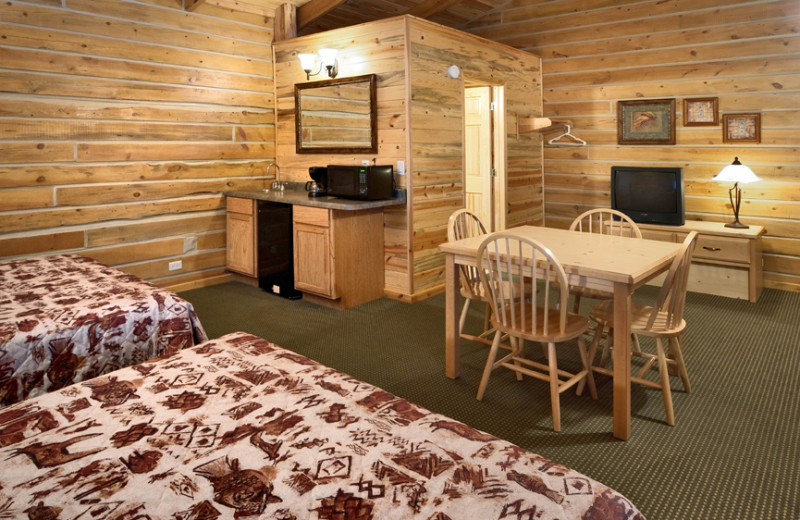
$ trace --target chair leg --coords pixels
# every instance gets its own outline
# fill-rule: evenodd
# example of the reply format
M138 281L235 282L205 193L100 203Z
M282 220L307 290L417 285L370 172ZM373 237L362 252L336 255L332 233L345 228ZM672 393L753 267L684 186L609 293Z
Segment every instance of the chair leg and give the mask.
M600 361L599 366L603 367L605 368L609 360L610 352L613 347L613 329L609 328L606 334L606 339Z
M670 340L670 349L674 356L683 385L686 393L691 393L691 386L689 380L687 371L682 353L681 337L675 337L674 341Z
M639 337L637 334L632 333L631 336L632 341L631 342L632 350L636 352L642 352L640 344Z
M524 357L524 339L515 337L510 337L509 340L512 346L512 352L514 353L514 357L512 359L514 365L518 367L522 367L522 363L516 358L520 357ZM523 374L519 371L515 371L517 381L523 381Z
M581 295L579 294L574 294L573 301L573 307L572 312L575 314L579 314Z
M484 326L483 330L488 331L490 326L491 308L491 304L488 302L486 302L485 305L484 322Z
M588 356L585 341L582 336L578 336L578 343L579 351L583 364L584 370L586 370L586 376L578 384L578 386L582 385L585 381L589 388L590 396L595 400L597 399L597 395L595 383L593 376L593 373L591 360Z
M596 323L594 335L588 349L587 355L588 369L591 373L593 383L594 381L592 368L594 365L594 360L599 342L602 337L604 326L599 323ZM587 380L581 380L576 387L576 395L581 396Z
M548 358L549 378L551 398L551 404L553 424L554 431L559 432L561 431L560 417L560 404L559 379L557 369L557 363L555 343L550 342L548 345Z
M498 329L495 334L495 335L487 360L479 387L476 399L478 400L482 400L491 372L492 372L499 347L500 341L502 334Z
M470 298L466 298L462 309L459 321L459 335L462 334L466 320L467 315L469 307L471 300Z
M667 421L667 425L674 426L675 422L668 368L667 361L664 349L662 338L656 338L657 353L661 387L664 403Z

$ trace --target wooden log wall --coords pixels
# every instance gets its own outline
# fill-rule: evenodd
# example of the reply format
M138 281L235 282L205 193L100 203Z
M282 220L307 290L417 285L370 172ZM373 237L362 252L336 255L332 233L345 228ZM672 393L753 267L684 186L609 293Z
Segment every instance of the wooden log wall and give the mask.
M275 95L277 120L276 127L276 155L283 179L296 182L310 181L308 167L332 164L361 165L364 160L377 164L392 164L396 169L397 161L406 161L406 89L404 21L400 17L283 41L275 42ZM377 75L377 114L378 152L374 154L297 154L295 143L295 113L294 84L329 79L325 72L308 79L300 66L297 54L316 51L326 47L338 49L338 79L373 74ZM408 230L409 214L404 206L384 208L385 293L398 298L404 298L412 292L409 274L410 251ZM406 176L395 175L395 182L400 189L406 187Z
M446 226L451 211L462 207L463 133L463 100L464 78L493 85L505 85L507 114L541 115L541 78L539 57L416 18L404 16L302 37L275 43L277 155L283 178L296 181L309 181L308 167L330 164L360 164L363 160L397 166L397 161L405 161L407 176L395 176L397 185L408 189L409 203L406 207L385 209L385 291L387 295L410 302L444 289L444 259L436 247L447 239ZM314 52L323 46L339 49L339 77L377 74L379 151L374 155L342 154L297 154L295 150L294 101L294 83L307 81L296 57L300 52ZM508 117L508 170L509 172L508 225L542 222L542 173L541 140L538 134L516 136L512 119ZM458 79L447 78L447 66L457 64L465 73Z
M463 186L465 157L464 142L464 83L503 86L503 100L497 105L505 108L506 137L505 148L507 180L506 194L506 226L542 223L542 160L540 134L534 133L516 136L516 114L532 117L541 116L541 62L539 57L507 46L501 45L413 17L409 33L409 59L411 122L410 149L413 172L411 189L413 204L413 271L415 293L428 294L442 289L444 281L444 258L436 247L447 240L447 221L452 211L464 207ZM454 64L462 70L458 80L447 77L447 67Z
M222 7L220 2L201 3L188 13L177 0L33 0L2 2L0 10L0 259L71 251L93 257L162 286L185 289L225 275L225 220L223 190L263 188L266 165L275 158L272 41L272 19L265 13ZM167 264L180 260L183 268L170 271Z
M796 0L747 1L735 0L698 0L673 2L629 0L590 3L580 0L530 0L507 3L504 7L470 24L466 31L535 53L543 57L544 112L547 117L574 121L573 133L590 143L586 148L544 148L546 225L564 227L584 209L610 206L610 169L612 165L645 165L682 166L685 177L687 219L727 222L733 219L726 186L710 179L737 156L764 181L744 186L740 218L745 223L765 226L764 282L767 287L799 291L800 287L800 49L800 3ZM676 145L617 145L616 108L619 100L676 98ZM757 113L761 114L761 140L760 144L723 143L722 126L684 126L683 99L718 97L721 123L722 114Z

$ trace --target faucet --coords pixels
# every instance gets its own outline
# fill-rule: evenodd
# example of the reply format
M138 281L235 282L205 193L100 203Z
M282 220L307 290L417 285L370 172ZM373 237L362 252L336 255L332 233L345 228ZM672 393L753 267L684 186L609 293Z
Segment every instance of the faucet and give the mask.
M284 186L280 179L280 168L278 164L274 162L270 162L266 170L266 176L268 176L273 165L276 169L276 177L271 186L271 190L284 191Z

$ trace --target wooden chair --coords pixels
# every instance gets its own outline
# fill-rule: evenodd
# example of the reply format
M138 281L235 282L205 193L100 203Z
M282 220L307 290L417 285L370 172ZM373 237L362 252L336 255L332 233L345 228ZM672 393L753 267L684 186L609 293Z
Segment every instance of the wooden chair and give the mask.
M570 231L642 238L642 234L636 223L622 212L613 209L599 208L586 211L577 217L570 226ZM594 289L577 286L570 286L570 292L573 296L573 303L572 312L578 313L582 296L600 300L609 300L613 297L612 293Z
M492 323L495 333L476 399L482 400L491 372L500 365L516 372L519 380L523 374L547 381L550 385L551 405L554 431L560 431L560 394L580 381L586 380L592 397L596 399L596 390L583 335L590 323L586 317L568 312L566 307L557 304L568 296L567 278L562 266L547 248L535 241L504 232L489 235L478 248L476 265L483 288L492 308ZM558 368L555 344L577 339L582 369L575 374ZM539 342L546 346L547 365L527 359L523 353L524 340ZM510 338L511 352L496 360L501 340L505 334Z
M667 422L670 426L675 423L671 390L669 377L671 373L679 376L686 392L691 394L691 388L682 351L681 339L686 326L683 316L691 258L698 233L692 231L685 239L668 272L654 305L650 306L633 303L631 307L631 332L636 335L655 338L656 354L645 352L640 349L632 351L632 356L644 358L646 361L637 373L631 376L631 381L662 390ZM589 348L588 359L593 360L604 329L608 329L607 338L599 366L594 366L593 371L611 375L612 371L605 368L613 338L613 305L611 301L604 301L590 311L589 318L597 323L596 331ZM645 377L655 364L659 373L659 381L653 381ZM665 350L664 341L668 344Z
M460 293L465 300L459 319L459 336L469 340L491 344L490 336L493 329L490 328L490 313L491 309L488 300L485 298L476 267L463 265L458 267L460 272ZM448 242L486 234L486 230L478 217L466 209L460 209L451 214L448 223ZM469 307L472 300L486 303L485 310L483 332L477 336L463 333Z

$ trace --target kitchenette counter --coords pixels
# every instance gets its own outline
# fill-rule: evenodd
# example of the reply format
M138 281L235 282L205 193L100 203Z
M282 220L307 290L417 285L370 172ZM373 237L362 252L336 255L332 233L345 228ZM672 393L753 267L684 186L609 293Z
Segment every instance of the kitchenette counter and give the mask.
M402 205L406 203L406 190L395 190L396 195L393 199L377 200L354 200L328 196L309 197L303 183L289 183L285 186L284 191L262 190L227 191L223 194L229 197L233 197L260 200L272 202L337 210L347 210L351 211L385 207L389 206Z

